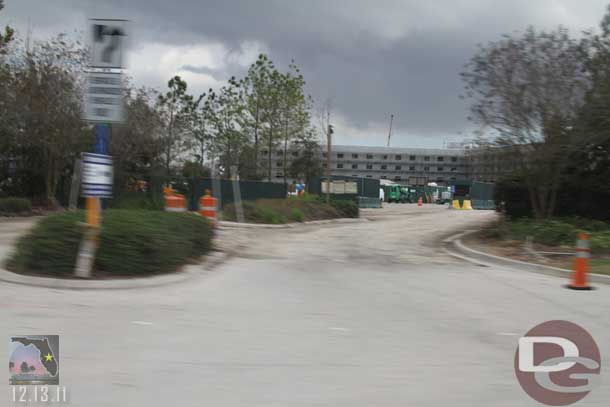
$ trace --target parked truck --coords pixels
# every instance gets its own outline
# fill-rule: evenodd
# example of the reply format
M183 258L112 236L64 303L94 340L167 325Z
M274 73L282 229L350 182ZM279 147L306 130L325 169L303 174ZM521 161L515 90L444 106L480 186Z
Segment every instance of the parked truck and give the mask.
M399 185L385 185L384 187L383 185L384 193L384 201L387 202L397 202L395 203L401 202L401 186Z

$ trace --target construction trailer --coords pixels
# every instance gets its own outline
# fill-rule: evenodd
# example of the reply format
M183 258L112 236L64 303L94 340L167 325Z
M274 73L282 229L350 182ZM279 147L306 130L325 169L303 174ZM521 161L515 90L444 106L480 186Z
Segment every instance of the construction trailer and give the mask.
M493 183L489 183L477 181L458 181L452 186L453 192L453 200L457 200L460 207L464 205L464 201L469 201L473 209L492 210L496 207L494 199L494 194L495 186Z

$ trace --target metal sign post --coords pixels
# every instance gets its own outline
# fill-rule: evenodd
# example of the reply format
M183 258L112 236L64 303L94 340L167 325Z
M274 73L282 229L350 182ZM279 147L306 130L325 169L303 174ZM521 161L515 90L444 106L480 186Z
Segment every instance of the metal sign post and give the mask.
M101 198L110 198L112 194L113 174L111 157L107 155L110 135L109 123L119 123L124 121L124 106L122 71L125 67L123 61L123 56L127 34L127 20L114 20L92 19L89 23L91 62L90 60L85 99L84 119L95 124L95 133L96 141L93 153L83 153L82 164L82 196L86 197L87 229L79 250L75 273L76 277L87 278L91 277L96 252L101 221Z
M236 217L238 223L244 223L245 221L242 202L241 197L239 180L238 171L238 166L231 166L230 170L231 172L231 176L233 192L234 202L234 206L236 213Z

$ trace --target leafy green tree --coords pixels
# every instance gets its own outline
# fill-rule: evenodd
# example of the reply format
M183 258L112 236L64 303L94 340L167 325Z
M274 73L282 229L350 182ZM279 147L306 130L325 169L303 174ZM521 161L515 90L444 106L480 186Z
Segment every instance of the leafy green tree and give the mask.
M151 176L160 174L165 163L163 155L164 149L162 134L164 129L162 123L160 114L156 109L157 92L152 89L144 88L134 89L127 84L125 93L126 123L113 125L110 146L110 153L113 157L115 180L115 188L119 191L123 189L131 189L135 182L147 179Z
M256 62L251 65L246 76L241 82L245 97L246 114L244 124L244 131L248 134L248 138L254 143L250 154L254 168L250 170L252 179L258 179L258 169L261 132L265 126L263 119L263 113L265 110L266 97L269 90L270 76L274 68L271 60L264 54L260 54Z
M278 147L280 140L282 128L281 123L282 88L284 80L283 76L274 66L269 78L269 85L264 95L264 110L262 114L263 120L266 125L264 136L265 145L269 153L269 158L267 161L267 177L270 182L272 179L272 168L271 153Z
M209 168L197 162L190 161L186 161L183 165L182 170L182 176L186 178L195 178L195 177L199 178L203 177L204 178L208 178L211 176L211 172Z
M242 118L244 110L243 93L239 83L233 76L227 84L220 89L218 93L211 90L208 94L209 101L208 106L208 113L211 126L211 139L210 150L212 157L218 161L216 164L220 175L228 179L231 175L232 166L240 167L240 159L244 148L248 143L247 136L242 132L243 124Z
M610 77L610 7L609 5L600 25L601 30L599 34L592 32L586 33L581 43L586 69L591 81L591 85L587 91L583 106L579 109L574 132L581 141L579 148L571 153L565 177L566 185L575 190L590 191L592 196L603 194L610 195L610 141Z
M5 91L0 97L0 108L3 118L0 128L1 137L0 152L14 160L22 170L32 174L32 180L40 179L44 196L49 204L57 205L56 194L60 178L71 173L74 159L93 143L91 129L81 121L83 85L84 81L82 75L86 54L78 42L74 43L66 40L65 36L61 35L48 41L35 44L31 51L20 48L14 50L9 63L5 64L8 74L2 84Z
M0 32L0 55L6 53L6 46L14 37L14 31L11 27L7 26L6 25L3 32ZM4 7L4 1L0 0L0 12Z
M163 149L164 163L166 175L171 175L171 165L181 160L183 153L189 148L189 142L188 135L192 125L193 115L196 105L193 96L187 93L187 83L178 76L175 76L168 81L168 85L169 91L164 94L158 96L157 105L157 110L160 115L163 131L161 138Z
M295 139L294 145L299 153L299 156L291 162L289 169L290 176L294 179L300 179L304 180L308 187L312 184L313 179L322 175L323 169L321 159L321 147L319 141L319 137L314 129L309 129Z
M208 151L210 147L212 136L212 131L210 128L212 119L211 112L211 101L210 96L212 92L210 89L210 92L201 94L195 104L195 108L193 112L193 124L191 129L192 135L192 147L195 159L199 166L203 167L208 157Z
M310 119L310 114L309 112L311 104L309 99L305 96L304 91L305 81L303 76L297 66L292 62L289 67L289 71L282 75L281 90L281 117L283 149L283 167L284 183L287 183L288 163L288 159L287 155L289 146L296 137L303 136L309 125Z

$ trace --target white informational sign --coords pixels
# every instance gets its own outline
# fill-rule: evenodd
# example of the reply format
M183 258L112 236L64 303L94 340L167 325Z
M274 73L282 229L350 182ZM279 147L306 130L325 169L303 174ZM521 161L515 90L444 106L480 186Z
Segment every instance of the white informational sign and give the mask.
M357 194L358 192L358 184L355 182L346 182L345 184L344 193L347 194Z
M91 60L90 65L91 68L99 68L124 69L124 55L127 36L127 27L128 21L124 20L92 19L89 22Z
M100 73L92 72L88 74L85 99L85 110L84 117L87 121L109 123L116 122L123 122L125 117L122 75L119 73Z
M82 153L82 191L81 195L84 197L112 197L113 173L112 156L89 153Z
M358 194L358 186L356 182L347 182L343 180L335 180L330 183L330 192L333 194ZM321 193L327 193L327 185L326 181L321 181Z

